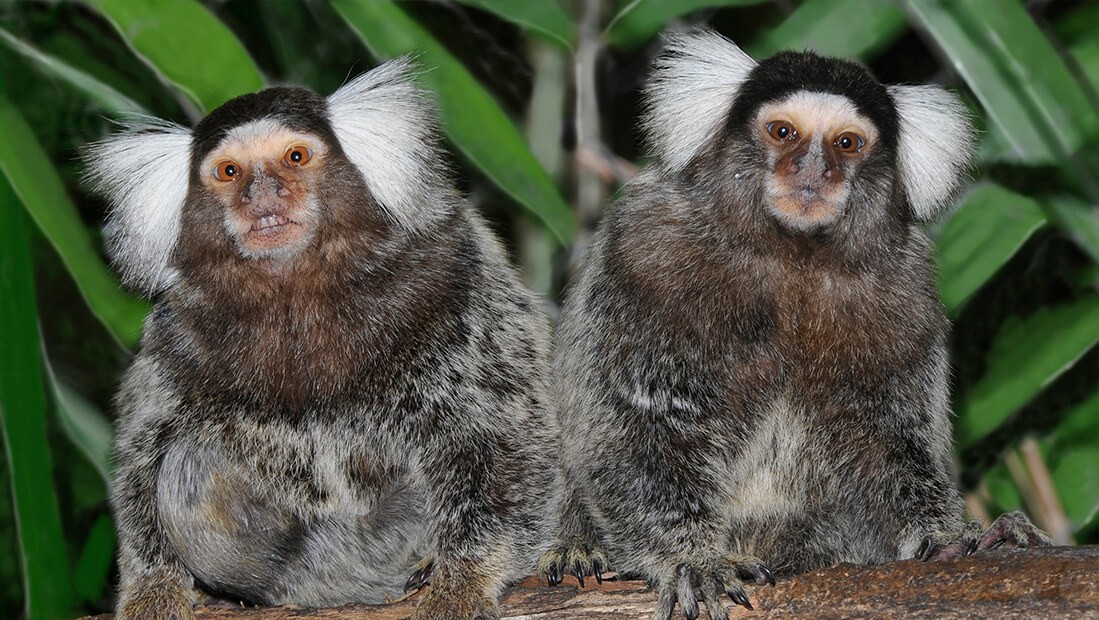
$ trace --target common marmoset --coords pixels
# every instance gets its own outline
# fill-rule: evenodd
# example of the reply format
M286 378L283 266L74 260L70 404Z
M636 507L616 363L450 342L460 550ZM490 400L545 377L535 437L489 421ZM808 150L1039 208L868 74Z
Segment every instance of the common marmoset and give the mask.
M974 155L975 138L963 104L936 86L883 86L862 66L809 53L782 53L758 63L720 35L704 32L672 37L648 89L647 135L654 159L606 215L562 309L555 367L566 483L558 542L539 564L552 583L564 573L597 576L606 566L648 578L658 590L657 618L670 618L677 599L686 618L695 618L703 600L711 618L726 618L722 595L750 607L741 581L773 582L774 577L842 562L877 563L902 558L958 554L1001 543L1042 543L1044 536L1017 513L1002 519L982 537L979 525L963 525L963 504L953 476L947 357L948 323L937 294L929 239L920 225L953 200Z
M417 607L416 618L496 618L496 600L507 580L529 572L551 535L557 429L549 407L549 327L534 296L522 287L502 248L454 188L437 143L433 105L414 83L408 60L394 60L368 72L324 98L302 88L276 87L230 100L190 129L146 119L86 150L90 181L109 199L108 249L125 282L156 298L140 349L118 392L117 466L111 499L119 535L121 586L118 615L121 620L192 618L192 587L248 603L330 606L398 597L404 585L432 585Z

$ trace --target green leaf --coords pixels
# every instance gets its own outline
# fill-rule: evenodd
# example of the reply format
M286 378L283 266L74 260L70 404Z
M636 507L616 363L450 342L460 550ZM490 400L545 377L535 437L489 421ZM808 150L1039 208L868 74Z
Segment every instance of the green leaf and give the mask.
M660 32L670 20L700 9L719 7L736 7L760 4L766 0L633 0L628 2L620 2L621 7L609 24L604 34L605 38L612 46L627 49L636 47L650 40Z
M1097 263L1099 263L1099 208L1070 195L1057 195L1043 199L1042 204L1046 211L1064 232Z
M110 86L52 56L46 54L15 37L5 30L0 29L0 41L28 60L44 74L55 78L70 85L85 95L99 107L116 115L146 112L142 106Z
M570 244L576 225L575 218L547 174L534 157L519 131L491 96L453 56L429 34L391 1L357 2L353 0L333 0L333 5L377 57L387 58L417 52L419 61L427 70L420 76L423 84L437 93L444 129L456 148L500 187L546 225L563 245Z
M109 484L112 468L111 457L113 433L110 423L98 408L70 386L58 379L48 358L44 356L46 374L64 431L69 438L93 465L104 481Z
M573 25L559 4L552 0L457 0L462 3L494 14L527 30L539 33L551 40L567 48L571 47L573 39Z
M7 98L0 96L0 126L4 127L5 137L0 142L0 169L26 209L57 252L76 283L93 314L126 346L134 345L140 336L143 320L148 311L148 303L124 293L92 245L75 207L67 196L62 180L19 111Z
M1073 366L1078 359L1099 341L1099 296L1089 295L1076 302L1059 306L1044 307L1025 319L1014 317L1006 322L989 347L987 371L964 396L957 409L956 439L963 450L993 431L1058 377Z
M0 300L0 322L4 331L0 341L0 356L5 368L0 374L0 422L11 481L11 490L22 562L25 597L25 618L69 618L72 611L72 585L65 542L53 483L50 451L47 439L47 415L41 364L33 272L28 239L31 230L15 195L5 179L0 178L0 207L4 214L0 219L0 281L5 285Z
M768 57L779 51L788 49L799 50L808 49L829 56L870 59L901 36L907 29L907 21L903 12L892 2L867 2L863 0L807 0L778 26L752 41L745 49L758 59Z
M76 564L73 577L76 594L82 602L91 603L98 601L103 596L105 588L109 585L109 573L113 559L116 540L114 525L110 517L105 514L99 516L92 526Z
M1040 206L1035 200L995 185L984 185L975 189L946 223L936 240L936 258L940 273L939 284L943 302L950 314L956 316L965 302L1011 258L1033 233L1046 225L1046 218Z
M1051 474L1066 514L1074 524L1077 531L1088 529L1099 519L1099 414L1099 390L1074 407L1042 442L1044 454L1051 470Z
M259 70L241 43L226 26L200 4L192 0L89 0L91 4L113 25L130 47L168 82L174 85L202 109L209 110L236 96L261 89L265 82Z
M996 130L1006 139L1014 158L1029 163L1060 163L1073 154L1099 132L1099 117L1079 84L1037 24L1027 13L1023 3L1013 0L958 2L950 0L906 0L905 5L912 19L924 27L946 54L981 103Z

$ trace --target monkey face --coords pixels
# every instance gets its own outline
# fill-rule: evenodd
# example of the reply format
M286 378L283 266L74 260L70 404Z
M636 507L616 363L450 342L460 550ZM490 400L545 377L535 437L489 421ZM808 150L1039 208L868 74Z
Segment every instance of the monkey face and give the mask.
M862 162L875 148L878 138L876 126L858 111L849 99L836 94L800 91L783 99L762 106L755 118L754 125L766 156L768 174L765 188L766 204L772 215L785 225L798 230L812 230L832 223L843 215L851 190L852 181Z
M251 259L271 259L283 261L293 258L310 243L316 232L319 208L315 190L322 178L327 151L325 143L320 137L307 132L292 130L273 118L265 118L241 125L230 130L216 147L203 158L200 167L200 179L205 188L224 209L223 225L225 231L243 257Z

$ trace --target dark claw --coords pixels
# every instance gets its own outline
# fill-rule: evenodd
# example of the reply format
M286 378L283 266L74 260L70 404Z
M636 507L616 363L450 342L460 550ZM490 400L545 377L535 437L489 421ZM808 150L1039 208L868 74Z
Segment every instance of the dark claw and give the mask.
M603 568L600 559L593 559L592 564L593 576L595 577L597 584L602 584L602 572Z
M741 588L730 588L726 589L726 593L733 602L744 607L749 610L754 610L747 595Z
M578 560L574 562L573 569L574 573L578 580L580 587L583 588L585 587L584 573L582 563Z
M766 566L759 566L759 570L765 580L761 583L757 578L756 583L759 585L763 585L764 582L772 586L776 586L776 581L774 575Z
M409 577L404 587L405 592L422 588L430 579L433 571L433 563L430 563L425 566L413 572Z
M555 586L561 583L563 576L563 571L560 565L554 563L547 572L547 580L550 586Z
M965 550L963 555L967 556L971 555L978 550L979 546L979 538L974 538L968 542Z
M925 561L929 559L935 549L935 545L932 538L928 535L922 542L916 553L916 558Z

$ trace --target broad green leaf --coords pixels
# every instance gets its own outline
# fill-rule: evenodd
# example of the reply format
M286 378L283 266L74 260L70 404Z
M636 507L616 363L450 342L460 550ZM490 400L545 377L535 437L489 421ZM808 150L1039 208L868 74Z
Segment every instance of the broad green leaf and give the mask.
M545 224L564 245L570 244L576 225L575 218L549 177L536 160L516 127L490 95L449 52L393 2L386 0L359 2L352 0L333 0L333 5L377 57L388 58L415 52L426 70L421 75L422 82L437 93L444 129L456 148L500 187Z
M68 197L61 179L20 112L6 97L0 96L0 126L4 127L5 139L0 139L0 168L24 207L57 252L76 283L90 309L121 343L130 347L137 342L148 307L148 303L125 294L94 248L75 207Z
M956 315L964 303L1007 262L1032 234L1047 223L1040 205L1032 199L996 185L984 185L975 189L946 223L936 240L936 259L940 274L939 283L943 302L950 314Z
M145 112L142 106L110 86L54 57L44 53L15 37L5 30L0 29L0 41L28 60L42 72L70 85L84 94L99 107L115 115L139 113Z
M1079 531L1091 527L1099 517L1099 390L1072 409L1051 433L1049 439L1042 439L1043 451L1049 464L1055 485L1067 515Z
M1024 319L1012 318L1005 323L990 346L986 372L964 396L957 409L956 437L961 450L988 435L1068 369L1099 340L1099 297L1090 295L1073 303L1042 308Z
M1042 203L1045 210L1064 232L1097 263L1099 263L1099 207L1085 202L1073 196L1067 195L1058 195L1043 199Z
M1099 89L1099 38L1093 35L1084 37L1069 47L1069 53L1075 60L1093 89ZM1099 25L1099 19L1092 27Z
M631 0L619 3L620 8L609 24L604 35L606 39L612 46L626 49L639 46L658 34L670 20L697 10L708 8L745 6L760 4L767 0Z
M112 441L113 435L110 423L98 408L70 386L58 379L48 358L44 356L46 375L62 425L67 436L81 451L106 483L110 483Z
M951 0L907 0L904 4L913 20L931 35L980 101L994 127L1007 140L1015 159L1030 163L1059 163L1080 149L1099 129L1099 117L1079 84L1037 24L1027 13L1023 4L1015 0L988 0L980 2L958 2Z
M265 82L259 70L241 43L226 26L195 0L88 0L111 23L135 52L169 82L183 92L202 109L209 110L236 96L261 89Z
M800 50L809 49L828 56L869 59L900 37L908 29L904 12L891 2L856 0L807 0L777 27L751 42L746 48L754 57L763 58L785 49Z
M76 563L73 575L74 587L79 600L89 603L97 601L103 596L104 590L109 584L109 574L114 554L116 539L114 526L110 517L104 514L97 519L90 530Z
M566 47L571 47L573 40L573 25L559 4L553 0L459 0L459 2L490 12L525 29L539 33Z
M10 492L16 518L25 594L25 618L55 618L72 617L72 585L66 548L52 476L50 451L47 439L47 413L40 354L40 341L29 237L32 230L18 203L18 199L5 179L0 179L0 278L4 288L0 298L0 322L4 331L0 341L0 356L5 368L0 374L0 423L11 482Z

